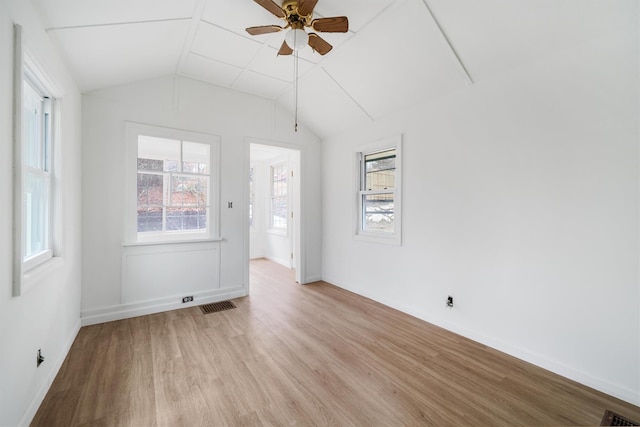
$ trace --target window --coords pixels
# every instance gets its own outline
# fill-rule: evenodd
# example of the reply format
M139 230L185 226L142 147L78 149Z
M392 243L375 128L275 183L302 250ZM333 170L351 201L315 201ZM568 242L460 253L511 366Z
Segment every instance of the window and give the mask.
M288 198L287 183L288 173L287 162L271 165L270 170L270 225L272 229L283 232L287 232L288 208Z
M40 270L32 275L35 269L55 257L59 256L60 238L60 213L56 203L59 198L57 191L59 183L56 165L56 153L58 149L58 101L62 96L35 58L22 43L22 27L14 25L15 43L15 60L14 101L15 105L14 126L14 167L15 171L14 190L14 271L13 280L15 296L22 295L34 281L36 277L42 277L46 272Z
M25 77L23 86L22 181L22 255L26 270L52 257L51 234L51 181L51 163L52 135L51 128L52 102L51 98L38 89L36 85L29 77Z
M133 209L135 216L134 227L127 240L134 242L147 242L202 239L217 237L216 217L217 209L215 177L218 169L216 161L218 146L216 137L188 132L148 126L129 124L128 130L130 143L129 154L135 161L135 181L131 180L131 187L135 186L135 201Z
M401 156L400 137L389 140L385 140L365 147L356 153L357 165L357 217L356 236L365 240L400 244L401 226L400 182L401 178L400 170L401 162Z

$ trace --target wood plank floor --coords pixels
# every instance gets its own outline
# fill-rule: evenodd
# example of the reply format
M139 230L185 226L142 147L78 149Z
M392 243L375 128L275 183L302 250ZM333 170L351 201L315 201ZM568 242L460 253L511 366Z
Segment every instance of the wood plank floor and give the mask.
M196 307L82 328L64 364L33 421L33 426L280 426L284 425L367 426L455 425L484 426L598 425L606 408L632 419L640 420L640 409L394 310L322 282L304 286L295 284L291 271L264 259L251 262L251 296L235 300L236 309L205 315Z

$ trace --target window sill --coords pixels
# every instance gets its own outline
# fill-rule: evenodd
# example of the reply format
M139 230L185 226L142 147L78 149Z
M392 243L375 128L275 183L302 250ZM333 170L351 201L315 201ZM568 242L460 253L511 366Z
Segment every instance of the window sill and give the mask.
M163 245L182 244L207 243L220 242L224 240L221 238L208 238L206 239L196 239L174 240L148 241L136 242L123 242L122 245L124 247L147 246Z

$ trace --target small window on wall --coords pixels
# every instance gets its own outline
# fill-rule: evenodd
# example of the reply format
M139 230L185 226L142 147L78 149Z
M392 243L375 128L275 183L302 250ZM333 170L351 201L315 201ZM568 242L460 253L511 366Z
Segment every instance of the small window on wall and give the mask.
M218 169L217 158L218 145L216 137L189 132L141 125L128 124L128 150L131 161L135 161L135 183L131 180L131 190L135 189L135 203L130 203L130 218L128 242L148 242L205 239L217 237L217 173Z
M288 171L287 162L275 164L270 166L270 224L271 229L277 231L287 233L288 211L288 193L287 189L288 181Z
M356 153L357 165L357 200L356 235L359 239L384 243L401 244L401 194L400 190L401 174L401 150L400 137L365 146Z
M52 166L51 162L52 138L51 126L52 112L52 99L41 92L30 78L25 78L24 83L23 135L22 156L23 215L22 219L23 229L23 261L28 269L52 257L51 227L52 209Z

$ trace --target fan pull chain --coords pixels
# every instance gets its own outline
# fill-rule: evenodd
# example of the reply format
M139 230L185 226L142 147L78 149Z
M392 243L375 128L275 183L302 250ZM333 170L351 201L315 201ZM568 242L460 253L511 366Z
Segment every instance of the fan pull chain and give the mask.
M298 71L299 73L298 64L298 60L299 56L297 47L294 51L294 75L295 81L294 85L295 107L295 118L294 131L297 132L298 124ZM294 33L294 39L295 41L296 33ZM297 45L294 40L294 46Z

